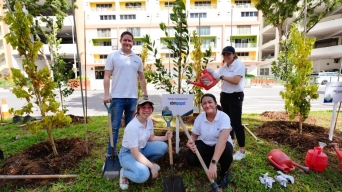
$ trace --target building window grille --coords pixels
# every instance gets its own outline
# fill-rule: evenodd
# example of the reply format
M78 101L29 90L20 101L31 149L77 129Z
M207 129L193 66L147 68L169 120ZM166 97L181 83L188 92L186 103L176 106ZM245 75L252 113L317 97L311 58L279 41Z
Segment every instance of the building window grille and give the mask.
M97 29L98 38L99 37L110 37L111 29L109 28L104 28L102 29Z
M202 18L207 18L207 13L190 13L190 18L197 18L201 17Z
M251 26L249 25L243 25L241 26L237 26L237 30L238 34L251 34Z
M135 20L136 19L136 15L135 14L132 14L128 15L120 15L120 19L123 20Z
M140 28L127 28L127 32L128 31L132 33L134 37L140 37L141 36L140 33Z
M200 35L210 35L210 26L205 26L201 27L196 27L196 32Z
M116 15L100 15L100 20L116 20Z
M195 1L195 6L211 6L211 1Z
M258 12L241 12L241 17L257 17L258 16Z

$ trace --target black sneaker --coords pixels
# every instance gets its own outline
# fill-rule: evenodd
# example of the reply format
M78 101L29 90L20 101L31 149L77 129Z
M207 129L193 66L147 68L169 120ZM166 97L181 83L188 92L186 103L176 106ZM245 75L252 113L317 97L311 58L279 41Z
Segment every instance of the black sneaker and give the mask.
M223 174L221 174L220 182L219 184L222 189L224 189L228 188L229 184L229 177L230 179L229 170L227 173Z

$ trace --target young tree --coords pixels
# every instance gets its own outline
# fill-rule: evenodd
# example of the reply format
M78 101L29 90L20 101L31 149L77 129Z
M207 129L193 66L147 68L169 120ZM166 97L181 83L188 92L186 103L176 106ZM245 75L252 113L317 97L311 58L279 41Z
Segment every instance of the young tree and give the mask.
M185 75L189 80L193 74L192 68L188 65L189 48L190 34L189 36L188 28L186 10L184 2L181 0L175 0L176 7L175 5L172 10L173 12L170 16L171 21L176 26L172 27L175 29L175 38L170 38L167 27L165 23L160 23L160 28L165 34L167 38L163 40L165 40L168 49L170 49L175 57L173 61L176 66L172 69L175 73L172 75L165 67L162 63L161 58L157 58L158 48L155 48L155 41L151 42L151 39L149 35L144 35L143 42L147 43L149 51L151 51L156 59L154 64L157 69L156 71L151 72L152 83L154 84L157 89L163 89L172 94L179 93L177 94L186 93L192 93L189 86L182 86L182 79Z
M288 63L289 71L291 71L288 76L288 81L285 85L285 91L281 91L280 93L282 97L285 101L285 108L289 115L290 119L293 119L297 116L299 116L299 123L298 132L302 134L302 123L306 120L308 116L310 111L311 105L310 101L318 98L318 86L313 84L309 83L311 71L313 66L313 62L307 59L311 52L315 39L313 38L304 38L298 30L294 24L291 29L290 37L287 41L283 41L284 51L281 52L279 59L284 62Z
M19 55L24 57L22 61L22 68L27 75L27 79L19 69L11 68L15 85L12 92L19 98L23 98L29 103L21 109L17 110L11 109L11 112L17 115L30 114L32 111L33 104L35 104L39 107L42 118L42 121L33 123L27 123L27 124L31 131L36 132L42 128L46 129L53 153L56 157L58 155L56 147L53 140L52 131L52 127L64 126L68 125L71 121L70 117L66 117L63 112L58 110L59 104L55 99L53 91L56 87L56 84L50 76L50 70L46 67L38 71L35 61L38 56L38 53L43 44L40 40L34 40L32 37L32 32L35 24L33 15L24 12L23 6L23 2L19 1L16 1L13 7L8 7L9 10L15 10L7 12L4 21L8 25L11 32L5 35L6 41L10 43L12 47L18 51ZM55 116L46 116L50 112L55 113Z
M151 66L146 64L146 60L148 57L148 51L147 44L145 43L143 43L141 53L141 57L143 65L144 73L144 75L146 79L147 83L151 82L150 78L149 77L150 72L151 70ZM139 98L143 96L143 92L139 81L138 82L138 96Z
M207 65L212 54L211 49L211 47L203 54L201 50L202 40L197 36L196 31L193 31L194 49L192 52L193 54L193 59L192 57L193 63L190 64L190 65L194 70L195 74L197 75L198 74L203 70L207 68ZM193 86L192 90L194 91L194 105L199 108L199 113L201 113L201 98L203 95L204 94L201 87L197 86ZM195 77L196 81L200 81L198 80L197 76ZM202 63L202 58L205 61L203 62Z

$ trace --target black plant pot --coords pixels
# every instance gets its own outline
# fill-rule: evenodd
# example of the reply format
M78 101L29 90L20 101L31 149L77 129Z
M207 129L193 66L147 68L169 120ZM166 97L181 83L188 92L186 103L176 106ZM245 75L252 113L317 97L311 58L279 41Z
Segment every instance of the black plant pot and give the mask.
M14 116L13 119L12 117L13 123L18 124L16 123L21 123L22 121L22 117L20 116L16 116L18 115Z
M24 117L24 123L31 122L29 121L34 120L34 118L29 115L28 115Z

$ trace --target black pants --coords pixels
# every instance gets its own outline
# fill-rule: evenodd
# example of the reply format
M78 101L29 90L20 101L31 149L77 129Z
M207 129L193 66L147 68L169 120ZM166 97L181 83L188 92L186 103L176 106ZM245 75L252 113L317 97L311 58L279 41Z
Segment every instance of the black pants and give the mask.
M244 93L242 92L228 93L221 92L220 97L220 102L224 112L230 117L231 125L233 129L230 133L233 140L234 138L234 132L235 134L240 148L245 146L245 131L241 121L242 113L242 108L244 97Z
M199 152L207 167L209 168L210 163L212 158L214 154L215 148L216 145L212 146L208 146L201 140L194 141ZM221 169L221 174L222 174L227 172L233 160L232 153L233 148L230 142L226 141L226 146L218 162L220 163ZM186 155L186 160L189 165L196 166L201 166L200 162L195 153L193 153L189 148Z

